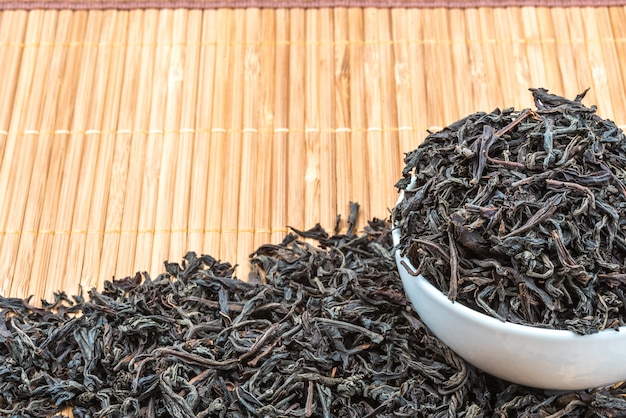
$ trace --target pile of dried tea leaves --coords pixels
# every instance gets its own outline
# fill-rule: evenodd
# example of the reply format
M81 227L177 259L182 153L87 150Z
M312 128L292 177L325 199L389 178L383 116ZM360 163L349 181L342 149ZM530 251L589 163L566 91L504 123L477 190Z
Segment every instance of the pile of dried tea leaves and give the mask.
M393 221L402 233L400 249L410 260L415 269L450 298L476 310L510 322L556 329L568 329L580 334L587 334L624 325L626 313L624 287L626 280L626 141L622 132L612 121L599 118L594 107L586 107L581 102L585 92L571 100L548 93L545 89L531 89L537 109L518 111L511 109L469 115L437 133L430 133L419 147L406 155L402 180L396 184L404 193L404 199L393 211Z
M165 263L165 272L154 279L144 273L106 283L102 291L91 290L86 298L57 294L54 302L38 308L19 298L0 298L0 415L4 417L48 417L69 406L77 417L473 417L499 416L552 417L566 416L623 416L626 412L626 385L556 395L513 385L486 375L463 361L428 332L406 300L393 258L389 222L373 219L362 235L350 233L330 236L320 228L288 235L280 245L263 245L250 257L254 270L248 283L234 279L232 266L205 255L187 254L181 264Z

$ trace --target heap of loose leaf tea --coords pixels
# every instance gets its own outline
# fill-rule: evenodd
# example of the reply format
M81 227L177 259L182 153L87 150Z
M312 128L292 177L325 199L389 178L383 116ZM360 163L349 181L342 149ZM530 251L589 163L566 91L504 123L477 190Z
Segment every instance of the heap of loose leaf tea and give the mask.
M103 291L90 290L87 301L58 293L54 302L38 308L19 298L0 298L0 415L14 417L49 416L65 405L72 406L75 417L303 417L454 416L457 412L479 410L488 398L470 400L468 381L477 374L429 333L409 307L394 265L388 223L375 219L361 236L350 234L330 237L319 227L299 234L322 243L320 248L299 240L297 235L289 234L280 245L262 245L252 256L253 272L249 283L234 279L232 266L205 255L187 254L182 264L166 263L166 272L153 279L145 273L106 283Z
M624 325L626 311L624 289L626 278L626 142L622 132L612 121L599 118L594 107L586 107L581 102L585 92L570 100L548 93L545 89L531 89L537 109L518 111L511 109L469 115L437 133L430 133L419 147L406 155L402 179L396 185L404 191L404 200L394 209L393 217L402 234L401 249L417 270L451 299L500 319L517 323L557 329L570 329L582 335Z
M373 219L363 234L328 235L319 227L297 234L318 242L317 246L301 241L297 235L289 234L280 245L262 245L250 258L254 268L250 283L234 279L232 266L205 255L187 254L181 264L166 263L166 272L152 279L146 273L106 283L103 291L91 290L86 299L58 293L54 302L38 308L19 298L0 298L0 417L47 417L70 405L76 417L465 417L623 416L626 411L626 385L556 395L513 385L488 376L463 361L429 333L406 300L393 258L389 224Z

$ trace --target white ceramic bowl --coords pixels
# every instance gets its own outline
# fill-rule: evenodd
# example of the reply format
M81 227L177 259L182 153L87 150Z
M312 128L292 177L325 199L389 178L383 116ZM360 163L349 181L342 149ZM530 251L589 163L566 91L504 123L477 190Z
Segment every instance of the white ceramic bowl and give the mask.
M402 260L413 269L407 258L400 255L400 251L396 251L396 260L405 291L423 322L435 336L468 362L492 375L517 384L552 390L578 390L609 385L626 379L626 327L622 327L621 331L607 330L592 335L578 335L570 331L545 329L504 322L469 308L457 302L453 303L446 296L423 277L411 275L401 263ZM394 245L398 245L401 235L400 229L393 229Z

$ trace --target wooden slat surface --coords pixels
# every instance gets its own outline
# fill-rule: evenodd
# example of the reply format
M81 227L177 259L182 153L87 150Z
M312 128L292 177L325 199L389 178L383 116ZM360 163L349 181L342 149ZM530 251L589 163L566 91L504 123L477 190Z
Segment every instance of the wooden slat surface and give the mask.
M361 203L360 227L370 217L386 217L398 196L393 186L401 174L403 153L416 147L430 128L436 129L474 111L513 106L520 108L533 106L528 87L542 87L571 98L587 87L591 89L584 103L598 105L600 115L625 124L626 12L625 8L524 8L430 9L259 9L88 11L5 11L0 13L0 66L2 73L0 101L0 295L50 297L55 289L76 293L79 285L100 287L104 280L143 270L158 274L164 260L179 261L188 250L210 254L239 265L239 277L246 278L247 255L262 243L281 241L289 225L301 229L320 224L332 230L338 213L347 217L350 200Z

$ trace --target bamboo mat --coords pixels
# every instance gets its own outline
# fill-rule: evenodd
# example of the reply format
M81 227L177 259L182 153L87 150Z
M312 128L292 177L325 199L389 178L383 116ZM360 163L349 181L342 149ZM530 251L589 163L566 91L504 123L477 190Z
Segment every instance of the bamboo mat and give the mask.
M18 0L0 0L0 9L72 9L76 10L113 9L183 8L189 9L230 8L310 8L353 7L375 7L382 8L401 7L408 8L427 7L431 8L508 7L558 7L621 6L625 5L626 1L622 0Z
M584 103L598 105L600 115L625 124L626 11L623 7L569 8L523 8L415 9L380 9L368 8L81 11L58 10L6 11L0 13L0 67L3 73L0 105L0 295L50 297L55 290L77 291L102 286L102 281L143 271L159 274L165 260L178 261L189 249L238 264L238 276L246 279L248 254L261 244L281 241L289 225L302 230L320 222L327 230L334 227L337 213L347 218L350 201L361 203L360 229L370 217L387 217L398 196L394 186L401 173L403 153L416 148L429 128L434 130L474 111L513 106L520 108L533 106L528 87L541 87L572 98L586 87L592 87Z

